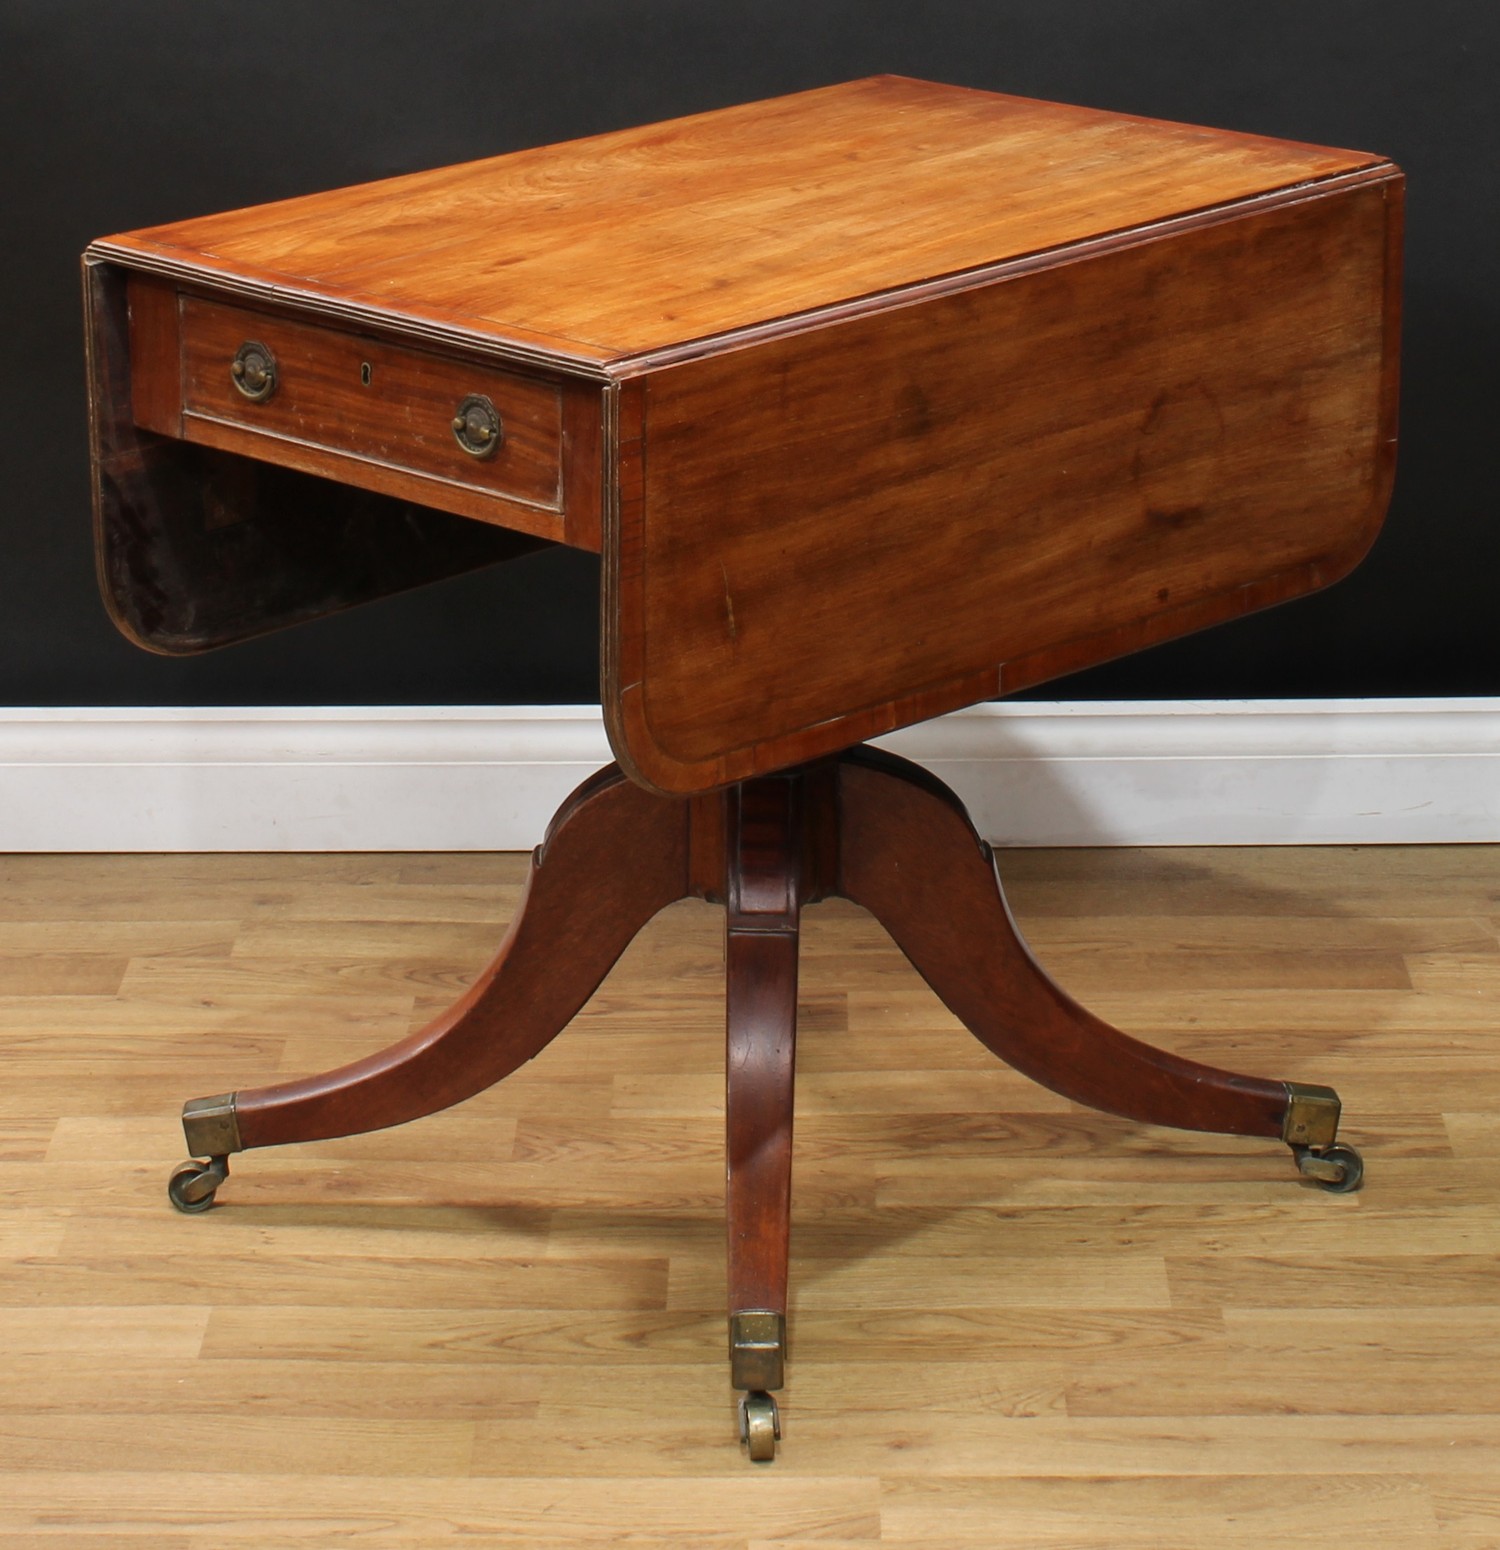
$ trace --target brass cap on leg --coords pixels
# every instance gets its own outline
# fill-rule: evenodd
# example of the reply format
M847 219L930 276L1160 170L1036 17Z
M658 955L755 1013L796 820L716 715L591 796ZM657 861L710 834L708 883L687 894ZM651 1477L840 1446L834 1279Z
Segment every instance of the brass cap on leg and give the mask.
M729 1322L731 1381L734 1387L754 1391L778 1389L783 1386L786 1348L786 1322L784 1314L768 1310L743 1310L731 1314Z
M189 1100L183 1107L182 1123L188 1149L191 1154L220 1157L242 1149L235 1107L235 1093Z
M1294 1146L1327 1147L1335 1142L1341 1113L1341 1102L1335 1090L1324 1086L1286 1083L1288 1102L1283 1128L1283 1141Z

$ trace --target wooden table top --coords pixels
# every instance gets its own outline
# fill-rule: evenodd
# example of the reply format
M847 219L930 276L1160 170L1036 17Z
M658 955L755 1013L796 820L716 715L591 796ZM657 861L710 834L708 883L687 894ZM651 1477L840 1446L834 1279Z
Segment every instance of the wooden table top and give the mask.
M323 299L338 306L484 336L550 362L627 376L695 342L778 325L863 298L976 271L1380 164L1384 158L881 75L794 95L130 233L106 244L162 265L230 279L240 290Z
M641 783L687 793L770 771L1327 585L1358 563L1382 521L1394 467L1402 176L1385 158L886 76L101 240L88 249L101 575L121 628L156 650L197 650L385 593L549 539L598 550L603 558L601 696L616 755ZM237 340L278 358L275 395L252 404L227 375ZM464 404L496 410L494 442L463 448ZM363 494L320 526L330 478Z

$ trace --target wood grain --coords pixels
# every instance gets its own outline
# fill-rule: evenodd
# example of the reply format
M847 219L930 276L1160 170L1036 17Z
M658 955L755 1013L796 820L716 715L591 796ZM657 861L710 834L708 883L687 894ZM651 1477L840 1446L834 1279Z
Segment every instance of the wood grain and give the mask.
M838 894L862 905L882 922L941 999L996 1056L1066 1099L1148 1124L1281 1139L1289 1135L1291 1090L1286 1083L1196 1063L1126 1036L1068 998L1031 957L1004 902L991 857L951 790L911 762L864 747L832 760L692 800L647 793L612 765L588 778L564 803L536 854L505 943L469 991L416 1032L370 1055L288 1082L250 1087L185 1107L187 1150L213 1159L249 1149L360 1135L427 1117L484 1091L538 1055L579 1011L636 933L657 911L694 893L725 906L727 1246L733 1384L749 1391L781 1388L787 1311L800 909L803 903ZM1018 1270L1022 1283L1042 1272L1075 1288L1067 1296L1097 1297L1097 1278L1054 1260ZM659 1159L648 1150L634 1159L637 1185ZM1326 1132L1298 1137L1326 1147L1337 1126L1337 1100ZM977 1267L991 1284L1019 1267ZM330 933L326 924L303 949L318 950ZM1159 1266L1146 1264L1145 1280L1162 1282ZM282 1058L306 1057L300 1040ZM762 1323L738 1333L740 1315ZM771 1344L774 1360L751 1357Z
M1211 1068L1129 1038L1071 999L1036 963L1017 931L1001 890L989 848L980 840L952 792L917 767L877 750L861 749L839 762L841 855L838 892L867 909L880 921L940 998L986 1046L1016 1069L1079 1104L1148 1123L1280 1139L1288 1106L1285 1083Z
M1380 157L884 76L471 163L144 230L109 240L108 250L207 278L229 276L245 293L283 294L479 335L562 362L609 364L970 270L1377 164Z
M171 286L135 275L127 280L125 289L129 347L130 415L138 428L171 437L181 437L183 408L180 315L177 295Z
M728 1311L761 1310L784 1315L787 1309L797 1011L799 920L803 891L799 865L802 782L794 778L768 780L732 790L724 796L727 866L724 952L726 991L726 1194Z
M643 925L688 892L687 804L660 801L634 786L613 767L581 785L558 812L535 855L513 925L491 962L467 992L411 1036L363 1059L314 1076L236 1094L236 1123L244 1147L255 1147L334 1137L407 1123L470 1098L531 1060L566 1027Z
M433 986L476 976L527 871L524 856L0 857L9 956L45 955L57 941L124 961L123 980L0 992L7 1079L0 1093L0 1538L21 1550L370 1542L423 1550L454 1543L762 1547L1212 1545L1487 1547L1500 1511L1500 1389L1489 1377L1500 1342L1500 1163L1490 1111L1500 1100L1491 990L1500 960L1493 848L1008 852L1011 903L1042 958L1068 987L1117 975L1110 1010L1133 1034L1228 1065L1271 1036L1310 1076L1336 1057L1360 1080L1346 1127L1370 1162L1362 1194L1334 1197L1298 1185L1280 1144L1184 1134L1070 1109L1031 1083L985 1084L997 1064L946 1012L868 915L839 900L803 910L791 1330L794 1370L780 1459L766 1472L738 1462L723 1355L721 912L692 900L672 907L631 946L570 1033L493 1092L402 1131L248 1155L209 1217L181 1218L163 1200L181 1092L221 1077L235 1039L264 1061L315 1024L352 1056L421 1021ZM1407 970L1356 991L1338 982L1359 955ZM1330 970L1283 987L1287 942ZM1190 988L1169 993L1180 964L1202 949Z
M182 301L184 435L216 445L231 428L242 433L228 450L245 450L253 436L275 437L280 444L266 456L294 464L298 446L323 448L348 459L344 480L379 489L389 473L401 472L518 502L554 518L544 536L562 537L561 392L557 385L313 325L275 315L187 296ZM478 460L460 448L449 424L461 400L480 393L493 401L503 426L498 451ZM276 391L264 403L249 401L233 387L228 364L247 339L270 347L278 364ZM427 504L443 507L446 490L426 490Z
M105 606L120 632L146 649L175 655L207 650L532 551L540 539L229 453L187 445L160 433L176 429L168 400L181 404L172 316L165 287L139 291L132 325L128 272L87 258L84 279L96 575ZM146 421L138 420L133 401L136 385L143 390ZM133 344L146 353L134 361Z
M606 623L617 641L606 656L605 701L617 753L637 777L666 790L689 790L829 753L853 741L1318 588L1349 571L1374 540L1389 496L1394 415L1388 231L1399 218L1398 186L1380 181L995 283L877 315L661 370L646 378L642 499L621 502Z
M602 552L601 695L614 752L630 776L664 793L697 793L817 758L877 734L1317 589L1357 563L1383 519L1394 458L1402 180L1384 158L883 76L676 121L99 240L86 256L107 278L183 292L185 439ZM180 446L152 446L161 477L134 480L130 506L100 497L101 564L122 622L148 645L189 650L309 616L320 589L299 584L296 608L242 578L246 614L213 630L172 628L215 580L166 486L202 480ZM474 371L517 404L515 439L492 464L455 469L446 409ZM286 384L265 404L247 408L226 382L222 361L251 330L282 338ZM173 429L171 340L143 311L137 376L143 427ZM215 501L243 527L265 494ZM95 392L116 424L121 383L105 374ZM369 356L373 385L356 387L353 362ZM399 585L384 572L361 597Z

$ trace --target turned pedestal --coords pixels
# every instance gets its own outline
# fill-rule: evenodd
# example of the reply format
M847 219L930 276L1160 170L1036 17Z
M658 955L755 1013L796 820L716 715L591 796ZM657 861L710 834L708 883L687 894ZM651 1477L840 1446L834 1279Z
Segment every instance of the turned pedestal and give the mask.
M226 1177L229 1155L249 1148L324 1139L402 1124L458 1103L510 1075L564 1030L638 931L665 905L695 894L725 909L728 1316L731 1383L743 1391L743 1437L754 1460L772 1458L780 1422L771 1392L784 1384L800 909L835 894L869 909L951 1011L1001 1060L1073 1101L1147 1124L1279 1139L1289 1144L1303 1174L1330 1190L1356 1189L1363 1169L1357 1152L1336 1140L1341 1104L1332 1089L1234 1074L1168 1054L1121 1033L1068 998L1031 957L1007 908L991 854L950 789L908 761L862 746L839 756L697 798L673 798L643 791L611 766L583 784L563 806L534 856L521 906L500 949L465 997L422 1030L373 1056L299 1081L190 1101L183 1112L188 1147L208 1160L187 1162L172 1176L171 1198L184 1211L206 1210Z

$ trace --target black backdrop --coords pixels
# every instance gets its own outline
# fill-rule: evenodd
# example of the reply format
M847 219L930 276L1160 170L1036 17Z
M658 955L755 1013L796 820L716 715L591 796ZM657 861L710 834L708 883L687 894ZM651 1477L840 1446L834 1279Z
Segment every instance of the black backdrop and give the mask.
M224 652L189 660L154 659L116 638L93 594L77 254L96 235L606 130L882 71L1380 152L1401 161L1410 177L1402 447L1395 498L1385 533L1360 571L1325 594L1040 689L1042 696L1147 698L1500 693L1500 536L1493 454L1500 434L1500 74L1493 0L714 0L522 0L440 5L368 0L28 0L0 1L0 705L582 702L597 698L597 562L560 549Z

